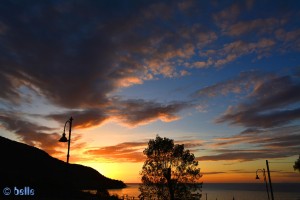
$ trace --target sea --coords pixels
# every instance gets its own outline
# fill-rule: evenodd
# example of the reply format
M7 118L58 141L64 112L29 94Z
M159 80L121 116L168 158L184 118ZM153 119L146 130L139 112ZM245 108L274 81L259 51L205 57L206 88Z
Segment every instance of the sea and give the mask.
M265 184L261 183L203 183L202 188L202 196L201 200L262 200L268 200L268 195ZM273 195L275 200L300 200L300 183L272 183L273 191ZM127 183L127 187L122 189L110 189L109 191L110 195L117 195L126 199L132 199L137 200L140 193L138 187L139 189L139 184L135 183ZM269 190L270 200L271 200L271 195Z

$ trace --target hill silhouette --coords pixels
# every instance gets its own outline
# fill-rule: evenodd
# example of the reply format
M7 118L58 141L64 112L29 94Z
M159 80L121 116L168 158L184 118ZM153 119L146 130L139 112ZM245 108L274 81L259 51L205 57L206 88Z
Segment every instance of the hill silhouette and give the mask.
M72 191L89 190L93 190L106 191L106 189L119 188L123 188L127 186L121 181L108 178L104 176L94 169L86 166L75 164L67 164L67 163L52 157L45 152L37 148L5 138L0 136L0 154L1 158L0 171L0 187L1 191L6 187L12 188L17 187L21 188L28 187L35 189L35 196L56 196L63 195L68 191Z

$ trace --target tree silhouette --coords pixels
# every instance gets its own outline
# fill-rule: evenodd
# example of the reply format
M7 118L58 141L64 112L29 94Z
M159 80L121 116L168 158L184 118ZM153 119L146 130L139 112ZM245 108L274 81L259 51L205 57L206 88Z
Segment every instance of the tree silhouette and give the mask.
M300 173L300 154L298 160L295 161L295 165L293 166L294 168L294 170L298 170Z
M148 147L143 152L147 157L140 174L142 175L142 183L139 188L140 192L140 199L162 199L166 200L185 199L198 199L202 196L200 195L202 184L198 182L201 176L200 169L193 153L188 150L184 150L184 144L179 145L179 144L174 145L173 139L163 138L157 135L154 141L152 138L148 143Z

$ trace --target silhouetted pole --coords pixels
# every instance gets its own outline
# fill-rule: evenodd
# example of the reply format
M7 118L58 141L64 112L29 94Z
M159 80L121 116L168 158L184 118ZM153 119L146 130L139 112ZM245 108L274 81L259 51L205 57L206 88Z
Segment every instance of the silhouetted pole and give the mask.
M64 131L61 138L60 138L59 142L68 142L68 146L67 159L67 163L69 163L70 151L71 134L72 128L72 124L73 118L71 117L70 119L66 121L64 127ZM65 135L65 129L68 122L69 124L69 138L67 139Z
M272 200L274 200L274 198L272 186L270 172L269 167L268 160L266 160L266 163L268 175L270 188L271 196Z
M68 199L71 199L71 195L72 195L71 191L72 187L72 183L70 179L71 177L70 171L69 167L71 167L67 164L69 164L70 150L71 137L72 125L73 118L71 116L70 119L65 122L64 129L62 136L59 140L59 142L68 142L67 162L66 169L66 174L65 179L68 186L67 187L67 192L65 194ZM67 130L65 130L68 123L69 123L69 136L67 139L65 132Z
M70 150L70 145L71 139L71 135L72 123L73 119L72 116L69 120L69 133L68 146L67 161L68 164L69 162L69 158L70 154L69 156Z
M269 194L268 186L265 173L265 169L263 169L264 179L266 186L267 193L268 195L268 200L270 199Z

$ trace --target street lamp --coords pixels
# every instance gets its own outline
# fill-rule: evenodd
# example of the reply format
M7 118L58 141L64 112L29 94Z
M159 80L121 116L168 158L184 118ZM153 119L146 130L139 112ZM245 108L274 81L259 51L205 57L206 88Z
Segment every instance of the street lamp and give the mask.
M267 171L268 175L270 190L271 195L271 199L274 200L274 197L272 185L270 173L269 164L268 160L266 160ZM256 179L260 179L259 178L257 174L258 171L260 171L258 170L263 171L264 177L264 181L266 182L266 186L268 194L268 200L269 198L269 194L268 189L267 182L265 174L265 169L261 170L259 168L256 172Z
M268 160L266 160L266 163L268 175L270 187L271 196L272 200L274 200L274 196L273 191L271 179L269 165Z
M266 189L268 197L268 200L270 200L268 186L265 173L265 169L258 169L256 172L256 179L260 179L258 175L258 171L262 172L264 177L264 181L266 185Z
M59 140L59 142L68 142L68 146L67 159L67 163L69 163L69 154L70 150L71 134L72 124L73 118L71 117L70 119L65 122L64 129L62 136ZM65 129L68 122L69 124L69 139L66 138Z

